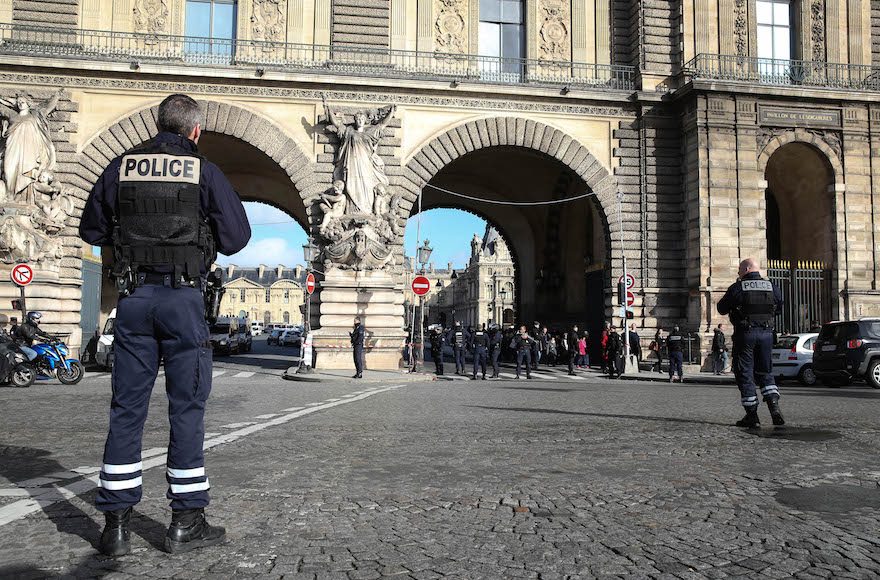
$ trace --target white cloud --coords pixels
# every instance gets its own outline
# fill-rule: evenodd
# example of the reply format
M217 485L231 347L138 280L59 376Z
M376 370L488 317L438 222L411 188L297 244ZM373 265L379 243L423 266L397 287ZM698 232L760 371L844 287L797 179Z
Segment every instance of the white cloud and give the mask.
M257 266L261 264L273 267L279 264L289 267L293 267L302 262L302 247L292 246L286 239L274 237L253 240L241 251L231 256L218 255L217 263L223 266L234 264L240 266Z
M251 224L277 224L281 225L285 221L295 225L296 223L291 216L280 210L267 204L255 202L244 202L244 206L248 219Z

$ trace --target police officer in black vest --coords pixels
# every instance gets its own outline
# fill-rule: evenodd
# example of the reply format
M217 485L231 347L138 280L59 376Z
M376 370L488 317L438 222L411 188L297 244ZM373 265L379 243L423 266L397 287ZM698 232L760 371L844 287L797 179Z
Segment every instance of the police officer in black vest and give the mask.
M524 360L527 379L532 379L531 374L531 354L536 341L528 333L525 325L522 325L518 334L513 338L512 345L517 354L516 379L520 378L522 364Z
M365 335L365 330L361 322L360 317L355 317L353 330L350 334L350 340L353 350L353 356L356 373L352 378L361 379L364 366L363 354Z
M673 383L677 372L679 382L682 382L683 376L683 358L684 338L681 333L679 328L676 324L672 329L666 340L667 351L669 360L669 382Z
M489 344L489 337L484 324L480 324L471 337L471 348L473 352L473 373L471 379L476 381L478 365L482 371L482 380L486 380L487 352Z
M496 324L491 326L489 331L490 343L489 352L493 373L490 378L499 378L499 358L501 353L502 339L502 332L499 325Z
M457 375L465 375L466 351L470 335L466 330L462 328L460 322L456 321L454 327L450 332L447 341L452 344L453 349Z
M734 373L741 393L741 401L746 413L745 417L735 424L740 427L759 427L760 423L757 411L759 403L756 392L756 384L760 386L762 397L768 406L774 425L785 425L779 406L779 394L772 372L773 318L783 302L779 288L760 276L758 263L755 259L749 258L742 261L739 267L739 278L727 291L717 305L718 313L729 316L734 327L733 340Z
M435 363L435 371L436 375L441 376L444 374L444 360L443 349L445 342L445 338L441 328L438 326L433 329L430 339L432 357Z
M180 94L167 97L159 106L157 124L160 132L148 144L131 150L113 160L95 184L83 211L78 234L87 243L113 249L114 265L112 272L120 292L114 330L115 367L113 372L109 435L105 446L96 505L105 515L106 525L99 545L104 554L118 556L130 551L129 524L133 505L139 502L142 492L141 439L160 359L164 360L171 429L166 472L173 517L163 545L168 552L181 552L225 541L225 529L207 524L203 511L210 501L203 452L205 406L211 389L212 361L204 297L206 274L218 251L230 255L242 250L252 235L242 203L221 170L197 153L203 112L194 99Z

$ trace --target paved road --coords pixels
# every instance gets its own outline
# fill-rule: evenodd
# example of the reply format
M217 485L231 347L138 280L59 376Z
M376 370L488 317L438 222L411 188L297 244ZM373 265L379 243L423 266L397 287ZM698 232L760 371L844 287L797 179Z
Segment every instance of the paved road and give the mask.
M94 546L104 522L91 505L106 427L109 379L92 374L76 387L43 383L28 390L0 389L0 578L85 577L124 578L287 578L291 579L450 578L797 578L880 578L880 475L877 415L880 392L858 386L842 389L783 387L783 406L791 425L745 432L729 425L740 416L734 387L603 380L588 372L573 380L553 368L535 380L297 383L279 378L291 351L256 343L253 354L219 359L207 422L207 467L213 487L209 518L229 528L229 544L180 557L158 551L169 517L163 471L167 426L161 377L154 392L145 440L145 498L136 511L132 554L116 560L97 555Z

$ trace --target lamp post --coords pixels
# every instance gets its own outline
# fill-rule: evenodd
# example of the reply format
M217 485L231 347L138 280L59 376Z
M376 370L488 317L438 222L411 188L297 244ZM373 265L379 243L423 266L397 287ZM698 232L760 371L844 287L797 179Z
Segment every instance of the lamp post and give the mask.
M452 302L452 319L450 325L453 327L456 319L456 309L455 305L456 291L456 286L455 281L457 280L458 276L453 268L453 272L450 278L452 282L451 284Z
M507 292L504 288L500 291L501 301L501 306L499 320L499 326L503 326L503 316L505 304L507 296Z
M414 362L417 366L420 361L423 361L424 351L424 302L425 296L419 296L419 332L418 353L414 358ZM421 265L420 270L420 274L424 274L426 264L430 261L430 257L433 250L429 244L429 240L425 239L423 245L417 248L417 259Z
M311 295L306 287L304 292L305 308L305 319L303 327L303 335L300 344L300 361L297 372L301 371L307 356L308 351L309 364L305 365L307 369L311 369L311 344L309 340L310 334L310 313ZM307 243L303 245L303 254L307 269L307 273L310 268L313 260L317 259L318 253L318 248L313 242L313 238L309 236Z

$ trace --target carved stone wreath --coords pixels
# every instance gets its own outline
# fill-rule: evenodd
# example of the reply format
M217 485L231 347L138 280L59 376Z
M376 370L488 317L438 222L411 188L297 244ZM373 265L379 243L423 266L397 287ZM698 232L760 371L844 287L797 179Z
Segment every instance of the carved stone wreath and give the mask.
M544 16L543 22L539 32L541 40L540 45L541 54L539 58L548 60L561 61L570 60L569 16L567 4L556 1L545 1L540 4L540 8Z
M134 24L135 32L141 33L158 34L168 33L169 16L170 12L167 4L167 0L136 0L133 10L134 14Z
M466 53L468 46L467 30L465 13L466 8L462 0L439 0L436 4L438 16L435 22L436 42L439 51L450 53Z
M285 18L283 6L283 0L255 0L253 7L253 13L251 17L252 31L252 39L260 41L282 41L284 38L284 32Z

